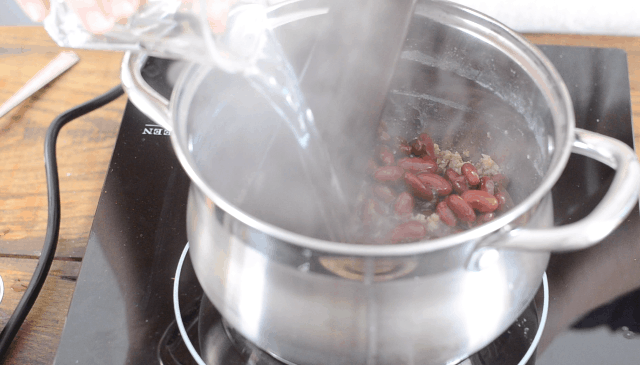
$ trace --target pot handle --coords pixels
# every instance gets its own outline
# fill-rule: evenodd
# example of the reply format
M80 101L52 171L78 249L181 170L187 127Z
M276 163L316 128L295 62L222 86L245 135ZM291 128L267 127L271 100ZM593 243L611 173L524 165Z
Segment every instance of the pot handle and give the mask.
M123 58L121 68L121 79L123 88L131 102L153 121L169 131L172 131L171 114L169 107L169 101L148 85L141 75L141 71L146 62L148 55L143 53L138 53L126 52Z
M502 232L498 232L486 241L480 243L479 247L491 247L499 249L514 249L534 251L569 251L583 249L596 244L612 232L626 217L636 204L640 191L640 163L634 151L621 141L596 133L581 129L576 129L576 137L571 151L597 160L611 167L616 170L615 176L608 191L601 201L588 216L577 222L546 229L536 229L518 228Z

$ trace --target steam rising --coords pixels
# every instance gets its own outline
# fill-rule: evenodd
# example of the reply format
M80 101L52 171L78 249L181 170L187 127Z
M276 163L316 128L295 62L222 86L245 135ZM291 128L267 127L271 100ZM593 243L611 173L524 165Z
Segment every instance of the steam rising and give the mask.
M419 7L407 34L406 29L413 5L413 1L379 0L336 1L328 16L311 18L284 26L269 37L258 62L258 71L250 76L211 71L206 74L192 100L188 119L197 171L209 186L227 201L256 218L296 233L337 241L349 241L358 197L366 180L365 168L374 151L377 126L381 118L387 123L391 134L409 139L426 130L442 148L470 151L472 160L477 161L481 154L491 154L516 179L512 181L514 199L520 200L534 189L549 160L537 146L531 120L543 120L537 126L548 134L553 134L543 96L531 91L531 81L519 65L494 50L476 51L479 43L461 31L452 31ZM517 103L540 106L538 114L526 119L516 111ZM528 95L515 102L501 99L495 95ZM504 69L517 71L515 75L501 75ZM359 6L360 13L345 6ZM488 86L484 79L498 80ZM386 21L370 21L377 16ZM396 63L401 50L404 57Z

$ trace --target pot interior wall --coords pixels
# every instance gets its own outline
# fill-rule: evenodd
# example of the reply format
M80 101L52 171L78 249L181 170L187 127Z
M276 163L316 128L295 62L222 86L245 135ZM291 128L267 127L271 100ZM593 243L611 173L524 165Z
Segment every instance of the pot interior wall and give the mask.
M553 102L544 75L530 76L538 65L508 39L498 36L503 30L472 13L450 8L439 2L418 3L383 116L391 132L409 139L426 130L443 149L469 152L471 161L477 162L482 154L491 155L512 181L509 191L517 204L535 190L557 158L553 152L562 150L566 127L552 117ZM309 188L297 141L287 129L277 111L240 76L200 70L201 77L194 77L189 81L198 83L191 100L181 100L178 107L179 123L186 123L186 133L179 139L192 156L195 170L206 184L226 200L254 217L291 231L313 236L320 236L318 199ZM276 34L297 73L301 74L313 43L313 25L319 18L311 18L306 26L295 23L279 27ZM280 171L277 177L264 171ZM368 151L369 146L363 146L359 151ZM321 133L326 126L318 125Z

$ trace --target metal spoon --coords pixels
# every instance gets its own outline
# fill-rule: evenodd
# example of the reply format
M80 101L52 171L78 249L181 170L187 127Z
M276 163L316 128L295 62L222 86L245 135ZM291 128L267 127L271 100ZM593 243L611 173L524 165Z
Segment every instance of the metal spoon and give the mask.
M64 51L57 56L42 69L11 97L0 106L0 118L7 114L10 111L32 95L43 87L66 71L79 61L79 56L70 51Z

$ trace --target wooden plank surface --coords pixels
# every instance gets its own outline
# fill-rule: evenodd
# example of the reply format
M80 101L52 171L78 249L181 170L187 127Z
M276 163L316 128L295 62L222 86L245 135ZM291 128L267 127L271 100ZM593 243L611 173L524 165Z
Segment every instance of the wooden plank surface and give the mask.
M103 93L119 83L119 65L122 55L118 53L91 51L76 51L82 60L68 72L0 120L0 275L5 279L6 295L0 306L0 325L4 325L20 298L31 276L43 242L47 218L45 181L43 159L43 145L46 128L59 113ZM61 134L58 147L61 183L62 223L57 257L42 293L13 346L5 364L51 364L53 360L72 295L93 218L125 103L124 96L115 102L76 121L65 127ZM5 100L16 91L41 68L61 51L49 38L41 27L0 27L0 100ZM640 105L640 38L561 35L527 35L534 43L623 48L629 55L632 101L636 143L640 135L639 121Z
M38 257L42 244L47 221L46 192L43 151L45 133L52 120L59 114L68 109L103 93L119 83L119 66L122 55L114 52L77 51L81 59L74 67L0 120L0 210L0 254L17 254ZM58 144L62 208L62 222L58 252L58 257L82 258L90 226L125 104L125 97L115 102L67 125L61 133ZM0 58L0 100L6 100L61 51L49 38L41 27L2 27L0 31Z
M51 364L57 348L77 277L80 269L80 262L75 261L55 260L42 290L29 315L25 321L10 349L5 365L14 364ZM0 326L4 327L23 294L35 268L37 262L33 259L25 259L2 257L0 261L0 274L3 279L5 287L5 294L0 307Z

